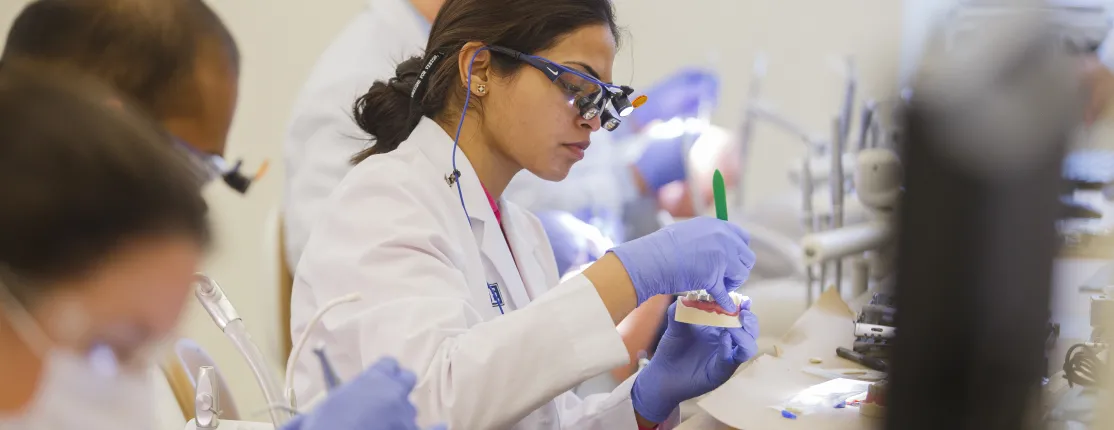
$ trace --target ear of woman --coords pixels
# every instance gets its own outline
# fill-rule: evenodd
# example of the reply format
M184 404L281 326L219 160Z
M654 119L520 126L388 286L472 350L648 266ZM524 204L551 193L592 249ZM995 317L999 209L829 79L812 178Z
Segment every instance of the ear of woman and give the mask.
M490 85L489 78L491 75L491 52L484 48L487 46L481 42L473 41L465 44L460 50L458 54L458 70L460 77L462 87L469 88L473 96L485 96ZM484 91L479 91L482 86Z

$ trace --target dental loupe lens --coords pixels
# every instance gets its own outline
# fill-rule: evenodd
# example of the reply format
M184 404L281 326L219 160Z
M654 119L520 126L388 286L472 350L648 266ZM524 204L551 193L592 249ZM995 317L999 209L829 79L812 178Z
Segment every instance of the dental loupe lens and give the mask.
M591 107L582 112L582 117L586 120L590 120L595 118L599 113L599 109L596 107Z
M577 108L579 109L582 117L586 120L590 120L596 117L599 113L599 108L593 105L591 100L586 97L582 97L577 100L576 103Z
M610 112L605 110L601 115L602 125L603 128L608 131L613 131L622 123L619 119L614 117Z

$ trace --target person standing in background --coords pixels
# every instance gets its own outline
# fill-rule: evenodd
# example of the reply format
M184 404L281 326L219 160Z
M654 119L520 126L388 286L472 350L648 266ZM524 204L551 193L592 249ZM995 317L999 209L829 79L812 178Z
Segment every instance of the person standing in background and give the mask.
M195 272L211 239L206 204L200 192L201 174L146 116L99 83L76 75L47 73L5 63L0 68L0 183L0 199L6 208L0 212L0 400L0 430L110 429L115 430L147 430L153 428L154 398L147 376L162 340L173 332L191 293ZM416 379L387 358L370 367L350 383L332 392L316 409L284 425L281 430L416 429L414 406L406 399Z

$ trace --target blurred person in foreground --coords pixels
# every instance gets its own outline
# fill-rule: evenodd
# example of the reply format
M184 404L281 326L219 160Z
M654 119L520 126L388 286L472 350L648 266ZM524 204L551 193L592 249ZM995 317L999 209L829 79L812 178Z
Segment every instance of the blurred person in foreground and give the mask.
M3 159L15 166L34 165L31 155L54 170L3 169L12 176L8 184L51 184L44 188L11 187L14 197L4 199L8 217L24 217L4 224L14 232L38 232L27 236L4 236L3 246L35 265L34 270L57 273L51 276L22 276L19 265L0 259L9 269L0 272L0 305L0 368L17 371L0 395L0 428L73 428L68 422L97 422L81 412L117 417L121 406L140 413L136 422L143 422L145 392L135 374L114 371L120 358L139 354L132 348L166 333L176 320L189 288L188 281L166 278L187 269L191 280L197 262L187 264L189 243L199 248L208 240L208 226L200 223L195 236L177 237L179 255L168 255L155 245L127 247L150 234L162 238L160 228L194 223L186 202L200 199L199 186L225 173L214 162L223 153L236 101L239 62L236 44L217 16L200 0L41 0L30 3L13 23L0 64L8 99L18 107L45 106L35 112L51 111L52 119L5 115L2 133L24 133L0 139L13 153ZM285 428L384 428L375 425L413 427L413 408L405 398L414 384L413 375L389 359L377 363L327 400L320 410L339 409L352 412L300 416ZM146 129L147 137L131 137L131 141L153 142L192 164L190 190L158 188L159 181L126 184L109 192L110 179L139 181L141 176L172 175L176 167L166 165L165 157L140 176L124 163L127 139L117 130L115 146L100 148L95 134L76 124L84 114L110 130L114 119L95 110L106 108L119 110L131 105L122 121ZM102 158L48 152L52 145L78 145ZM129 333L100 340L94 316ZM55 81L79 81L72 89L31 79L29 75L52 76ZM128 288L158 284L153 299ZM129 186L162 196L158 202L144 202L143 193L127 191ZM68 193L54 184L102 186ZM65 315L61 336L50 325L55 315ZM90 314L73 309L88 294ZM61 311L54 310L53 296L65 296ZM132 212L157 203L154 215ZM119 307L104 310L106 305L131 306L131 317ZM49 127L71 134L43 135ZM99 391L129 393L123 396L97 395ZM76 407L80 404L103 405L104 401L115 402L105 407ZM103 210L126 217L114 222ZM56 226L32 229L32 221ZM76 256L54 253L74 247ZM20 199L44 206L24 208ZM35 246L48 250L33 259ZM359 398L363 409L346 406ZM365 417L375 415L379 424L368 424ZM113 418L114 428L130 428ZM61 193L54 202L46 191ZM40 154L26 153L31 143ZM106 262L124 260L117 268ZM88 385L97 391L73 389ZM13 330L3 330L11 318ZM111 283L119 289L101 289Z
M172 333L192 289L192 282L210 238L206 204L200 193L201 174L170 145L168 137L122 99L89 80L3 65L0 69L0 181L10 186L0 187L0 198L6 209L0 212L0 375L0 429L40 430L73 428L131 430L151 429L154 400L146 376L160 342ZM415 382L415 376L388 359L378 363L325 399L313 412L294 418L283 430L366 429L415 429L416 412L407 397Z
M157 121L172 138L172 143L205 169L207 182L221 177L238 192L245 192L253 179L239 175L238 166L231 166L222 160L237 101L240 60L238 47L230 32L213 10L200 0L38 0L28 4L15 19L7 37L2 58L3 63L19 63L42 70L65 72L86 75L109 86L132 101L144 114Z

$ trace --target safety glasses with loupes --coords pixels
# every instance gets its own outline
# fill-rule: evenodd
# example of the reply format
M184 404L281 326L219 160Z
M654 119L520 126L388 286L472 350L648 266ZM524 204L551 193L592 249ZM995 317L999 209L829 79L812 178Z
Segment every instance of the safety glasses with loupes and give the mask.
M615 130L622 122L607 107L612 107L619 117L626 117L647 100L645 95L640 96L632 102L629 97L634 91L632 87L608 84L584 73L556 63L542 57L526 54L507 48L496 46L488 46L490 50L522 61L545 74L548 79L556 84L570 96L569 104L578 109L582 118L589 121L599 115L603 128L609 131Z
M175 137L173 140L178 148L187 156L191 163L199 172L203 184L207 184L219 177L228 186L241 194L246 194L251 185L266 173L269 163L265 160L255 174L251 176L244 175L241 170L243 162L240 160L230 165L221 155L203 153L188 143Z

